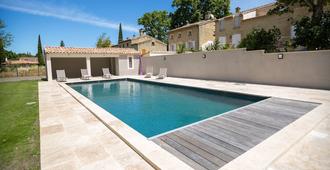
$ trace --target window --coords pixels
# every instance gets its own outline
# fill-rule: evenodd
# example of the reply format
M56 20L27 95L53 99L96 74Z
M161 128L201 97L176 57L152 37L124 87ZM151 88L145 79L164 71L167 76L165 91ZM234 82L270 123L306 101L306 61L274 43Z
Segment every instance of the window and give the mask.
M224 20L222 19L220 20L219 21L219 30L222 31L224 30Z
M134 69L133 61L133 57L128 57L128 69Z
M188 36L192 36L192 31L188 31Z
M150 45L155 46L155 42L151 42L153 43Z
M126 47L129 47L129 43L128 44L127 42Z
M170 51L176 51L176 44L171 44L170 47Z
M292 39L296 37L295 32L295 26L291 26L290 33L291 40Z
M178 38L181 38L181 33L179 33L178 36Z
M225 45L226 43L226 36L220 36L219 39L219 41L221 45Z
M237 47L239 44L241 40L241 34L233 34L232 37L232 45L235 47Z
M174 39L174 37L172 33L170 36L170 39Z
M238 15L234 17L234 28L239 28L240 26L240 16Z
M195 49L195 41L189 41L188 44L188 48L191 49Z

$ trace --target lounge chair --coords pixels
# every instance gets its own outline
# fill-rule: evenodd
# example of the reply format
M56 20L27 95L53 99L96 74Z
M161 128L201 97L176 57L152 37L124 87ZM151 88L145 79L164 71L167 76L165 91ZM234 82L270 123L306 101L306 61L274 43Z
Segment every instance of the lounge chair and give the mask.
M153 67L147 67L146 70L145 78L151 78L153 74Z
M110 73L109 68L102 68L103 75L103 79L104 78L110 79L111 78L111 74Z
M59 82L65 82L67 78L65 72L65 70L56 70L57 80Z
M81 69L81 79L85 80L89 80L91 76L89 75L87 69Z
M167 77L167 68L160 68L160 71L158 76L156 77L159 79L163 79Z

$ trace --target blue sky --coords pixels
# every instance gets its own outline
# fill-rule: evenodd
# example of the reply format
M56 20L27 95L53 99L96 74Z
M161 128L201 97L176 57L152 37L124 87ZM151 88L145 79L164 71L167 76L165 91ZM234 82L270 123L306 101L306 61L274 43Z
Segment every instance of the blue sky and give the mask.
M0 19L4 21L6 25L6 31L11 33L14 37L14 41L8 49L17 52L30 52L35 55L37 48L37 37L40 33L43 46L58 46L61 40L65 41L66 46L79 47L94 47L97 37L102 33L107 33L113 44L117 44L118 28L120 21L123 25L124 38L132 36L133 34L137 35L140 27L137 23L137 19L145 13L155 10L162 10L173 11L171 6L172 0L0 0ZM273 2L275 0L231 0L231 12L238 6L243 10Z

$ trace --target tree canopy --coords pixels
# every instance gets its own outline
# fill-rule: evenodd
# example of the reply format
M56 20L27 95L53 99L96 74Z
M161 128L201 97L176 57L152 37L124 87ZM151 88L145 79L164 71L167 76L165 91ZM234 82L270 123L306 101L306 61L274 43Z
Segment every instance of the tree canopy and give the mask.
M193 23L205 19L208 14L213 14L216 18L220 18L226 16L230 14L230 0L173 0L172 5L172 6L175 10L174 12L170 14L172 20L171 25L171 29L180 27L189 23Z
M120 22L119 26L118 39L118 45L122 40L123 42L123 37L122 26Z
M330 12L325 12L327 13L323 13L318 24L313 24L312 19L308 17L304 17L300 20L295 23L295 37L293 40L293 45L294 47L299 46L303 46L307 47L308 50L325 49L330 49Z
M4 49L9 46L10 46L13 40L13 38L11 34L6 32L5 30L4 30L6 26L5 27L5 23L1 20L0 21L0 44L3 49Z
M172 5L173 9L174 7L175 9L174 13L171 13L172 22L171 23L171 28L177 28L187 24L200 21L202 14L201 15L201 10L199 9L200 1L198 0L173 0Z
M170 19L168 15L167 11L152 11L154 12L146 13L142 16L142 17L138 19L138 24L143 26L146 34L156 38L157 39L164 42L167 42L167 33L170 27Z
M330 4L330 0L277 0L275 8L269 11L269 14L276 14L280 15L284 13L290 12L294 12L294 8L298 6L305 7L312 13L311 17L306 16L297 21L295 21L294 26L295 36L292 43L294 47L301 46L305 46L308 50L323 49L330 49L330 32L329 34L330 26L330 13L324 11L324 7Z
M106 33L102 33L99 37L97 41L96 46L98 48L104 48L109 47L111 46L111 42L109 37L105 35L107 34Z
M208 14L209 13L213 14L218 19L226 16L230 14L230 0L200 0L200 6L202 17L202 19L205 19Z
M330 0L277 0L276 3L276 7L268 12L270 13L268 14L277 14L281 15L281 14L289 12L293 12L295 6L296 7L298 5L303 7L307 7L310 12L312 12L312 22L314 23L318 23L321 18L324 11L324 7L330 3Z

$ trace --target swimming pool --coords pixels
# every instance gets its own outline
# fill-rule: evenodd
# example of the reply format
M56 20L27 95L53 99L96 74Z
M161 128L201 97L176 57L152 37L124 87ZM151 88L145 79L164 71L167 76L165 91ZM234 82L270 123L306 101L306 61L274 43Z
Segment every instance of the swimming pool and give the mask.
M69 84L69 86L115 116L140 133L149 138L204 119L221 114L228 111L265 99L265 97L253 96L226 92L171 85L126 79L121 80L114 80L97 82L79 83Z

